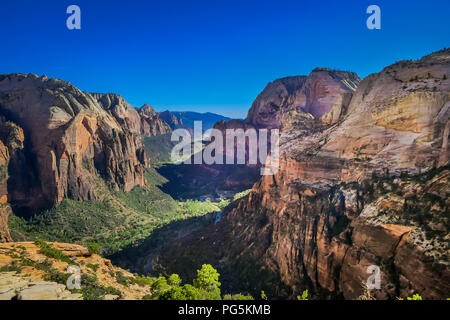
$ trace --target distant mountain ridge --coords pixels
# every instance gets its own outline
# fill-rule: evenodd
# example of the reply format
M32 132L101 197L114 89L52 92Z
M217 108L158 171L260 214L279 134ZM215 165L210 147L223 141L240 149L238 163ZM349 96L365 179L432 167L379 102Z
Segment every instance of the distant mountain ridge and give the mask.
M217 114L209 112L203 113L188 111L172 111L166 110L166 111L159 113L161 119L168 123L172 130L176 129L181 128L187 129L191 131L194 127L194 121L202 121L202 127L203 131L213 128L215 123L222 121L228 121L232 118L227 117Z
M22 241L45 237L80 242L95 240L109 252L122 252L119 263L141 273L164 274L175 272L190 281L203 263L214 264L225 279L222 289L258 295L263 289L270 298L294 298L308 288L311 299L365 299L368 267L378 266L382 281L381 288L370 292L374 299L406 298L418 292L424 299L444 299L450 296L449 239L448 208L450 204L450 49L445 49L417 60L399 61L361 80L355 73L321 68L313 70L309 76L297 76L273 80L256 98L245 120L217 121L218 114L189 112L156 112L148 104L136 110L119 95L87 93L62 80L19 74L0 75L0 242ZM271 176L253 177L248 167L165 165L168 171L154 169L149 165L163 161L170 147L166 139L174 127L191 129L195 120L202 120L205 131L210 124L220 129L280 129L279 171ZM220 196L224 191L237 190L254 182L253 187L242 198L232 201L221 213L221 221L189 233L174 233L176 240L165 242L156 253L146 245L135 245L159 227L161 221L187 220L185 215L199 192ZM32 220L25 225L18 218L31 218L44 217L39 226ZM35 247L26 247L33 255Z

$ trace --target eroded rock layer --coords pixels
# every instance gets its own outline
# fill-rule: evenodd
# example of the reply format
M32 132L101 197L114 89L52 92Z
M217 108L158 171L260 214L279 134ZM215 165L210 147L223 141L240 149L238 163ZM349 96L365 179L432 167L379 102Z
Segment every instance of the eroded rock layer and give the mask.
M127 191L137 185L145 185L144 168L146 164L145 154L141 141L141 119L137 111L118 95L108 94L90 94L80 91L68 82L32 75L13 74L0 76L0 114L8 121L23 130L23 146L13 152L9 147L9 156L7 192L2 192L14 208L29 213L36 213L43 208L49 207L66 197L80 200L95 199L99 196L94 193L97 173L113 188Z
M313 128L319 126L323 129L334 124L344 116L354 92L361 80L354 72L339 71L323 68L316 68L307 76L294 76L278 79L269 83L261 93L257 96L244 120L219 121L214 127L223 132L224 148L218 151L226 155L226 130L247 129L274 129L285 130L293 126L296 132L300 121L304 130L308 130L308 134L312 133ZM271 136L269 131L267 138L268 150L269 153L271 148ZM246 144L245 156L248 161L250 151ZM234 158L237 153L236 140L234 140ZM259 141L261 132L257 131L257 138ZM258 165L265 165L259 160ZM255 151L259 153L259 148Z
M138 285L125 279L132 279L133 275L126 271L112 265L111 261L91 252L86 248L80 245L64 243L47 243L47 246L59 251L61 256L65 256L65 261L50 255L34 242L0 243L0 267L2 271L0 275L0 300L81 300L85 299L120 300L140 299L144 296L151 293L148 287ZM80 286L76 291L77 278ZM91 287L86 288L87 284Z
M318 101L327 101L325 108L316 103L309 103L303 108L314 117L306 117L300 113L290 118L282 133L280 170L273 176L264 176L254 186L250 194L228 208L223 221L199 234L192 235L169 246L154 261L172 272L183 272L177 265L191 265L195 270L197 260L215 264L229 279L238 279L230 290L247 290L255 294L262 289L276 296L293 298L307 287L314 297L356 299L365 294L369 266L377 266L381 272L381 288L372 290L371 296L380 299L404 297L417 293L428 299L442 299L450 297L449 240L449 216L450 182L448 141L450 121L450 50L446 49L415 61L402 61L364 79L353 93L351 99L342 104L328 103L335 98L324 97ZM277 126L283 117L276 116L279 109L273 101L296 101L295 88L305 88L308 78L290 79L284 90L274 90L272 95L262 97L254 104L265 106L261 117L251 110L248 117L262 126ZM275 122L269 122L270 114L274 115ZM317 92L327 92L317 87ZM177 264L170 261L176 257ZM345 83L354 89L352 83Z

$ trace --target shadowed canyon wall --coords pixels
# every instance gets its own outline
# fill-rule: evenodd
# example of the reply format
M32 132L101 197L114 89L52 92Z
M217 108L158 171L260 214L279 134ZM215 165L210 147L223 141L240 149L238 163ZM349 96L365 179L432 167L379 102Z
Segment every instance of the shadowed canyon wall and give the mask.
M146 272L151 264L154 272L179 272L189 278L200 262L216 265L230 284L228 290L247 291L257 295L259 290L270 292L275 297L293 297L308 287L313 297L356 299L364 293L368 266L375 265L381 269L381 289L371 291L373 296L380 299L403 297L418 293L425 298L446 298L450 296L449 243L449 159L448 144L450 107L450 50L446 49L415 61L400 61L361 81L349 100L347 93L339 99L331 90L332 98L327 98L323 86L308 86L325 95L319 101L328 101L325 108L314 102L292 117L276 113L283 108L283 101L295 101L299 96L294 88L304 88L308 79L301 77L289 79L290 87L275 91L271 95L257 99L248 117L261 126L282 126L280 171L275 176L265 176L255 183L250 194L227 208L220 223L170 244L157 257L152 256L153 265L145 260L139 267ZM258 113L255 106L262 105L265 111Z

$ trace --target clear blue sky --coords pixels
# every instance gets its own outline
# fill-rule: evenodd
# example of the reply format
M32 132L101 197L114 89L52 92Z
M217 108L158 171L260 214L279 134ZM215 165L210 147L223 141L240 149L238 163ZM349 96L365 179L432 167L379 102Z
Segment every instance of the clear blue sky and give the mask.
M209 111L235 117L244 117L253 100L269 81L285 76L307 74L315 67L327 67L355 71L362 77L380 70L385 66L402 59L417 59L424 55L449 46L450 26L450 0L340 0L319 1L281 0L171 0L145 1L134 0L110 1L96 0L46 1L0 0L0 73L29 72L67 80L84 91L119 93L133 105L152 104L158 109ZM82 14L82 30L71 31L66 28L66 7L71 4L80 5ZM381 6L382 30L371 30L366 29L366 9L371 3Z

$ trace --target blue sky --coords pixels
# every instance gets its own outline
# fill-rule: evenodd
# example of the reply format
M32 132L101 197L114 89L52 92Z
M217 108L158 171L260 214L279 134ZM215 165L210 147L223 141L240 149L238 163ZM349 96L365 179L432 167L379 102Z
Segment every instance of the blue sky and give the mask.
M88 92L117 92L136 107L148 102L161 111L167 109L175 110L210 111L233 117L244 117L253 100L269 81L285 76L307 74L315 67L327 67L355 71L362 77L380 70L385 66L402 59L414 59L449 46L450 24L450 0L370 0L341 1L259 0L177 0L141 1L137 0L117 1L92 0L50 1L0 0L0 73L29 72L63 79ZM66 8L72 4L80 5L82 15L82 30L67 30L66 25ZM371 3L381 7L381 30L367 30L366 25L366 9Z

